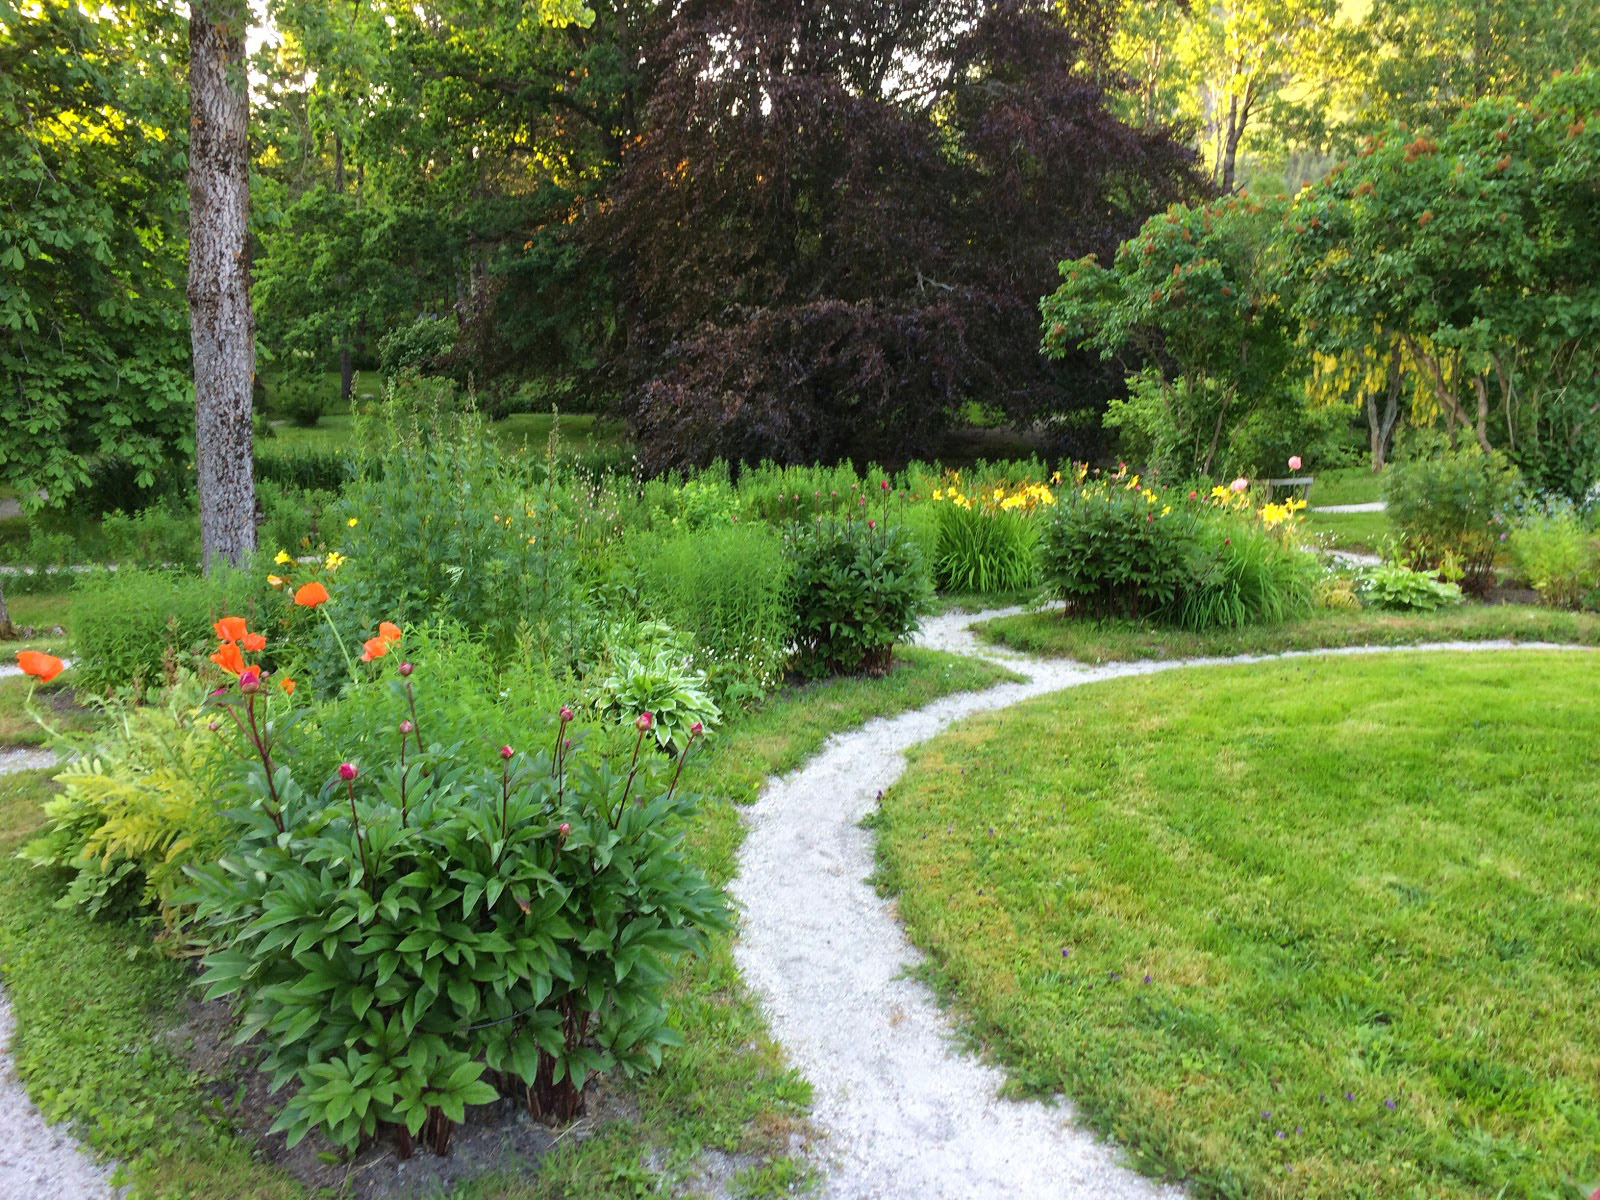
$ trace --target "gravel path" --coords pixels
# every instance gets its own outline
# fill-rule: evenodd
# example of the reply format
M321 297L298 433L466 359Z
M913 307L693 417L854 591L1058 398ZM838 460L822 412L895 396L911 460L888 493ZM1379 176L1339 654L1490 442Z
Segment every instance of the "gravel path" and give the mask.
M110 1168L100 1166L63 1125L48 1126L11 1070L10 1043L15 1029L9 999L0 988L0 1126L7 1134L0 1142L0 1196L10 1200L111 1200L123 1192L109 1185ZM50 752L35 750L0 751L0 775L54 765L55 757Z
M1314 513L1366 513L1386 511L1386 502L1380 501L1351 504L1318 506L1312 506L1308 511Z
M1184 1195L1121 1166L1116 1151L1074 1125L1071 1106L1000 1099L1003 1072L952 1046L950 1027L929 990L905 975L920 960L887 902L865 881L874 869L872 834L858 825L905 768L904 752L965 717L1090 682L1213 663L1265 661L1260 657L1083 665L1063 660L1037 661L980 644L967 626L1005 612L940 617L929 622L918 644L993 659L1028 679L942 699L927 707L834 737L797 773L771 781L747 816L750 828L732 891L743 913L736 958L796 1068L814 1084L814 1120L829 1134L821 1149L825 1196L834 1200L959 1200L989 1196L1047 1200L1147 1200ZM1483 642L1318 651L1270 657L1511 648L1512 642Z

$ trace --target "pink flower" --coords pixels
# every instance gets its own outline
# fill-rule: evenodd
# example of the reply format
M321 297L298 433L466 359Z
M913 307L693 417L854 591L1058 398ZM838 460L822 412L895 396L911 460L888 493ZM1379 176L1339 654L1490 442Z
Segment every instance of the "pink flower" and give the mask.
M870 520L869 518L868 525L869 530L875 530L877 526L875 520Z
M403 662L398 669L398 673L403 677L408 677L414 670L413 664L409 662Z
M1298 455L1291 455L1288 460L1288 466L1290 470L1299 471L1302 466L1302 458Z
M404 735L408 735L414 732L415 727L412 721L406 719L401 722L399 726L399 731Z
M251 666L244 669L239 675L239 688L242 693L249 694L254 694L259 692L261 688L261 675L258 667Z
M1230 486L1232 491L1236 493L1242 493L1249 488L1248 480L1243 477L1239 477L1234 480Z
M559 827L558 834L563 841L569 835L571 830L570 823L563 822Z
M704 731L704 727L701 722L697 721L691 725L690 732L693 737L699 737Z
M890 482L886 479L881 482L880 487L882 491L888 491L890 487Z
M559 712L560 719L563 724L571 722L575 715L573 709L569 706L563 706Z
M501 746L499 753L502 760L508 760L513 757L514 751L509 745Z
M338 774L341 780L348 782L352 781L357 777L358 771L354 764L345 761L338 768Z
M654 718L652 713L645 711L640 714L636 721L636 729L641 733L649 731L654 726Z

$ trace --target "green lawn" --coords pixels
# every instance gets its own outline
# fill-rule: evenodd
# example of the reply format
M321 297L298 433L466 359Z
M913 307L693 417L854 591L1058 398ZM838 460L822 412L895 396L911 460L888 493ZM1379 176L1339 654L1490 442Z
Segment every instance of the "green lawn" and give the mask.
M253 1147L227 1133L222 1117L199 1108L196 1082L160 1033L176 1024L186 988L185 969L153 951L148 930L135 921L93 921L55 907L60 883L11 857L9 850L38 827L39 805L51 792L47 771L0 778L0 962L18 1021L17 1066L35 1099L52 1119L71 1119L95 1147L131 1162L131 1177L151 1195L239 1200L308 1200L309 1192L282 1172L253 1160ZM729 939L718 937L706 959L686 963L672 991L673 1021L687 1044L668 1056L661 1072L623 1088L626 1116L580 1140L571 1138L532 1175L491 1176L456 1191L457 1200L632 1200L657 1193L657 1171L685 1175L710 1151L741 1156L750 1164L738 1175L735 1195L785 1196L807 1176L805 1166L789 1156L789 1134L804 1130L810 1087L786 1067L734 965ZM896 655L901 664L884 680L838 680L794 689L728 729L684 775L709 798L690 832L690 851L718 884L731 878L743 832L737 806L750 802L769 775L794 768L836 731L1010 677L989 663L912 649Z
M885 875L913 938L932 954L931 976L1022 1088L1064 1092L1148 1171L1183 1177L1191 1196L1308 1200L1581 1199L1600 1181L1600 875L1600 712L1593 700L1600 662L1590 653L1513 651L1472 655L1419 654L1206 668L1092 685L966 723L914 753L910 773L886 795L878 822Z
M1057 609L996 619L977 626L979 637L1032 654L1075 659L1086 663L1260 654L1364 645L1413 645L1427 642L1505 640L1600 645L1600 616L1524 605L1470 605L1427 614L1399 614L1365 610L1353 612L1318 610L1306 619L1274 625L1253 625L1242 629L1195 632L1138 622L1065 619Z
M302 428L288 424L274 426L274 436L256 441L256 453L270 455L309 450L332 451L349 445L353 437L351 416L346 412L324 415L314 428ZM627 440L625 427L620 423L592 414L560 414L559 419L561 443L569 450L579 451L623 445ZM499 421L489 423L488 428L506 446L527 446L542 451L547 444L552 422L552 413L515 413Z
M1315 506L1369 503L1381 500L1382 476L1363 466L1310 472L1315 481L1310 490L1310 503Z
M70 628L71 594L67 592L52 592L14 594L6 592L6 604L13 623L21 627L48 628L55 627ZM0 647L10 648L0 641Z
M1386 512L1327 513L1308 511L1303 515L1303 529L1316 536L1318 542L1331 548L1366 553L1380 553L1383 543L1394 536L1393 526Z

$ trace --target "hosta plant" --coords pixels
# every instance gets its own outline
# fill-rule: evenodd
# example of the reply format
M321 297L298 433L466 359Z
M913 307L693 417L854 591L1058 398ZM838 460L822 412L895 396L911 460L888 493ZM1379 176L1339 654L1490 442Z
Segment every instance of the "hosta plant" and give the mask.
M633 723L642 712L652 714L651 734L660 749L669 752L685 748L696 734L710 731L721 719L721 711L709 693L706 675L691 666L692 640L657 622L641 625L637 644L614 651L612 665L595 687L594 707L605 719L622 724Z
M565 1121L580 1111L587 1082L604 1071L649 1071L676 1040L665 1019L670 964L726 922L723 897L679 853L681 830L694 801L676 788L683 763L647 751L651 720L641 715L630 753L611 761L587 752L565 708L540 747L486 747L471 710L418 705L409 664L399 664L382 683L394 692L393 724L372 731L328 778L302 779L279 748L294 728L245 682L216 699L233 720L236 746L255 760L235 791L236 848L213 867L193 872L197 924L209 941L203 977L208 997L232 997L241 1014L240 1039L260 1036L273 1087L293 1090L275 1125L295 1143L314 1130L347 1152L389 1129L406 1156L417 1139L442 1154L468 1107L508 1096L545 1121Z

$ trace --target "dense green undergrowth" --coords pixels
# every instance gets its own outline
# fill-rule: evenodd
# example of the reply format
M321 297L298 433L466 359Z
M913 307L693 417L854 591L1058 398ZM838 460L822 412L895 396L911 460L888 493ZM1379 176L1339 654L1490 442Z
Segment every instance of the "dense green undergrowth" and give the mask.
M122 1160L139 1196L278 1200L310 1194L280 1170L254 1161L251 1145L229 1134L225 1114L196 1112L196 1078L161 1033L181 1021L188 972L153 948L147 929L134 921L86 920L81 912L56 908L60 881L11 857L9 851L38 828L40 804L54 791L47 771L0 777L0 832L7 854L0 862L0 960L18 1021L16 1064L32 1095L52 1120L69 1120L99 1153ZM705 958L685 962L670 990L671 1019L687 1045L668 1055L662 1069L629 1087L630 1116L565 1143L537 1172L488 1177L462 1189L459 1196L501 1200L632 1197L653 1193L658 1178L688 1180L707 1151L737 1156L745 1195L783 1194L806 1170L788 1157L790 1133L803 1131L809 1086L786 1066L737 974L728 937L717 937ZM992 664L910 649L881 680L835 679L784 692L747 717L690 766L685 782L708 797L689 833L690 858L721 886L732 876L742 832L737 806L752 801L767 777L795 767L835 731L1007 677Z
M1191 1196L1287 1200L1465 1200L1469 1197L1582 1200L1600 1180L1600 933L1593 851L1600 834L1600 720L1592 701L1598 660L1588 652L1508 651L1472 655L1416 654L1205 668L1087 686L965 723L918 750L877 817L885 876L913 938L934 956L930 976L1025 1091L1064 1094L1148 1172L1181 1178Z

